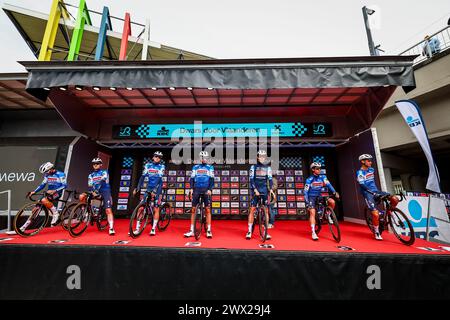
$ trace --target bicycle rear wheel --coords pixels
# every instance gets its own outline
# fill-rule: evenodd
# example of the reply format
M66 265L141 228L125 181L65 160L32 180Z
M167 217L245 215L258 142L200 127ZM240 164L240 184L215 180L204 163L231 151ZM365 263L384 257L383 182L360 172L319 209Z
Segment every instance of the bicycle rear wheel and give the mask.
M27 237L35 235L39 233L46 225L48 221L49 217L48 209L43 205L39 203L30 203L21 208L15 217L13 223L14 229L16 233L23 237Z
M69 217L68 228L69 234L73 237L77 237L81 235L85 231L89 224L91 219L91 214L87 204L83 203L78 203L74 208Z
M160 213L157 227L159 231L163 231L166 230L171 221L172 215L170 211L171 208L169 204L167 203L165 203L160 209Z
M335 241L339 243L341 239L341 236L339 224L336 216L334 212L334 210L329 207L326 208L327 218L328 216L332 219L330 220L334 223L330 224L330 221L328 221L328 226L329 224L330 231Z
M140 203L134 210L130 219L129 228L129 233L132 238L136 238L142 234L148 223L149 218L149 214L145 203Z
M390 218L389 219L389 223L392 229L394 234L397 238L401 242L406 245L412 245L415 241L415 237L414 230L409 220L405 214L398 208L394 208L391 212Z
M62 225L63 229L67 231L68 229L68 223L70 215L74 208L78 203L74 202L75 203L70 203L70 204L65 206L61 214L60 218L61 222L61 227Z
M107 228L109 224L106 212L104 208L101 208L96 220L96 224L99 231L101 231Z
M200 238L202 229L203 227L204 221L203 216L204 218L204 212L205 208L203 206L197 205L196 209L196 213L194 217L194 231L195 239L197 240Z
M267 238L268 228L268 222L266 218L266 212L267 208L268 207L262 206L257 209L258 211L258 219L259 229L260 235L262 242L265 242Z
M315 219L315 232L317 236L320 232L322 228L322 219L319 214L318 210L316 208Z

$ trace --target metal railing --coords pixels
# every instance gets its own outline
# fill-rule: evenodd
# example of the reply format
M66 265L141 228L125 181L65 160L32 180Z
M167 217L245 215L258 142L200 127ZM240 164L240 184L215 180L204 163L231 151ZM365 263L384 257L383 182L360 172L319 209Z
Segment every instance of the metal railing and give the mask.
M398 55L419 55L414 61L414 65L418 64L426 60L439 53L449 49L450 47L450 26L446 26L446 27L431 35L430 36L430 40L434 38L439 40L439 46L434 52L429 44L428 40L423 40L402 52Z
M7 194L7 211L6 209L7 214L8 218L7 219L7 229L1 230L0 229L0 233L9 232L11 231L11 190L4 190L6 191L1 191L0 194ZM4 212L5 210L0 210L0 212Z

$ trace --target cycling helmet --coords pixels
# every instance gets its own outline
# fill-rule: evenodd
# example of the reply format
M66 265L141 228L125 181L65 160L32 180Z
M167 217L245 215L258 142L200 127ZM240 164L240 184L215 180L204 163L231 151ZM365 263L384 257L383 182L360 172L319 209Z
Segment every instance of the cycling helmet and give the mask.
M322 165L320 164L322 163L314 162L310 165L310 169L317 168L321 168Z
M54 168L54 166L51 162L47 162L43 164L42 164L39 169L39 172L43 174L48 172L50 170Z
M162 158L163 156L162 152L158 151L155 151L153 155L154 156Z
M267 156L267 152L264 150L260 150L257 152L257 156Z
M199 154L200 158L208 158L209 156L208 152L206 151L201 151Z
M98 158L94 158L92 161L93 164L102 164L103 163L102 159L97 157Z
M367 160L369 159L373 159L372 155L368 154L363 154L359 156L359 161Z

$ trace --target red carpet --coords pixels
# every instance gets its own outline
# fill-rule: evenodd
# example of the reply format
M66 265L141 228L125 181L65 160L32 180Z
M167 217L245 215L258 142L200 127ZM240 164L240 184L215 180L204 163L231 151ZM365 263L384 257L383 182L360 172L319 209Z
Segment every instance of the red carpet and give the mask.
M244 239L247 228L247 221L220 221L213 221L212 229L214 238L208 239L203 235L199 240L201 244L200 248L269 250L310 251L333 252L346 252L337 248L338 245L347 246L356 249L351 252L413 254L450 254L448 251L435 252L420 249L417 247L425 247L439 249L439 244L433 243L418 239L411 247L405 246L398 241L393 234L383 233L384 241L381 242L374 240L367 226L341 222L342 241L338 244L334 241L326 225L322 230L319 241L314 242L310 238L310 228L307 221L278 221L275 228L269 231L273 238L266 243L274 245L274 249L261 249L258 231L256 229L252 240ZM65 239L69 241L53 245L61 246L80 245L113 246L117 240L129 240L129 244L120 244L120 246L173 247L186 247L186 242L195 242L194 238L187 239L183 237L183 233L188 231L189 225L189 220L173 220L166 231L157 233L156 237L150 237L147 232L151 231L148 227L138 239L133 239L127 235L129 221L125 219L117 219L115 227L116 233L113 237L108 235L107 231L99 232L95 226L88 228L83 235L77 238L73 238L60 227L46 229L36 236L27 238L16 236L1 235L0 238L14 238L7 241L0 241L0 245L15 244L47 244L51 241Z

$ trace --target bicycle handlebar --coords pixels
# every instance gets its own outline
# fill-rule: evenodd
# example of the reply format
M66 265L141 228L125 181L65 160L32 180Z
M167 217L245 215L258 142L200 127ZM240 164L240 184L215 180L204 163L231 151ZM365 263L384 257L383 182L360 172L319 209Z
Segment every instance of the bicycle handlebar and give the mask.
M396 194L396 196L400 196L400 202L407 199L406 198L406 197L403 192L398 193L400 194Z
M26 195L26 199L27 198L32 201L35 202L39 200L34 198L36 196L45 196L48 194L46 193L36 193L32 195L29 194L32 192L28 192Z

